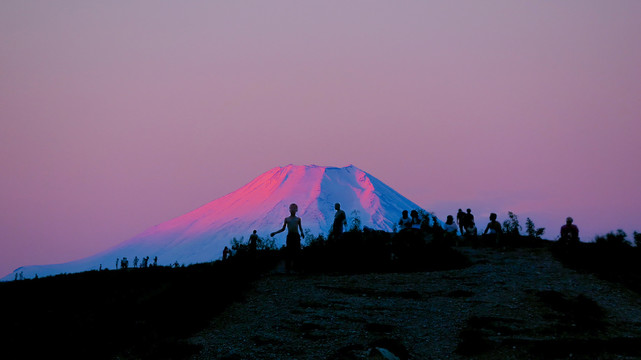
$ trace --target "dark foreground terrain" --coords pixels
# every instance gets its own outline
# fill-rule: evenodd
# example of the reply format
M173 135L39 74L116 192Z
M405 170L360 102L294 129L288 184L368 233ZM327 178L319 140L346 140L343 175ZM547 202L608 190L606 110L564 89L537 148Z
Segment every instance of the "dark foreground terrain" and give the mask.
M501 250L465 247L459 250L472 260L472 265L463 269L427 272L349 274L290 276L275 274L261 279L243 301L233 305L189 341L204 348L194 359L379 359L381 349L403 359L641 359L641 300L637 294L624 286L566 268L546 248Z
M241 251L229 261L175 268L163 267L82 273L0 284L0 304L3 314L0 348L3 354L20 354L17 358L155 359L366 359L392 355L400 359L485 358L532 358L641 359L641 301L639 295L637 248L623 250L628 258L592 245L570 249L542 241L515 242L506 248L464 246L453 248L440 241L429 245L413 236L361 232L347 235L340 244L321 239L306 246L297 274L284 274L282 251L263 251L253 257Z

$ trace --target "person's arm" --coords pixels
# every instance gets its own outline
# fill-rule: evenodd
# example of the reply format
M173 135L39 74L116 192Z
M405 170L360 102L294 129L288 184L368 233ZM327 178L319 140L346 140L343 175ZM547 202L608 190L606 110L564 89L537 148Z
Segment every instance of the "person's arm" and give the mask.
M287 220L285 218L283 225L283 227L279 230L275 232L273 232L269 235L273 237L275 235L282 232L286 229Z
M485 229L483 233L483 235L486 235L488 230L489 230L490 226L489 222Z
M301 236L303 239L304 237L304 233L302 227L302 221L299 217L298 221L298 225L300 230Z

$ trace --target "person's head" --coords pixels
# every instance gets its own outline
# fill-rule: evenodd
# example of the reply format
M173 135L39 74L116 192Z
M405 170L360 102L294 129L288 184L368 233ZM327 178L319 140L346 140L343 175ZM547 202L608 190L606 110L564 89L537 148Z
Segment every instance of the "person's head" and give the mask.
M256 234L257 232L257 230L253 230L253 234Z
M410 216L413 218L418 218L418 212L416 210L412 210L410 213Z
M294 214L298 211L298 207L297 204L293 203L291 205L290 203L289 209L290 213Z
M448 215L447 218L446 223L448 224L452 224L454 220L452 215Z
M340 210L340 204L339 203L335 203L335 207L334 205L335 210Z
M468 214L471 213L471 209L468 208L467 211Z
M568 225L573 223L573 218L571 217L567 217L566 220L566 222Z
M462 209L459 208L458 210L458 214L459 213L463 212Z
M489 217L490 221L496 221L497 217L498 216L494 213L491 213Z
M402 213L403 218L407 218L408 216L408 212L407 210L403 210Z

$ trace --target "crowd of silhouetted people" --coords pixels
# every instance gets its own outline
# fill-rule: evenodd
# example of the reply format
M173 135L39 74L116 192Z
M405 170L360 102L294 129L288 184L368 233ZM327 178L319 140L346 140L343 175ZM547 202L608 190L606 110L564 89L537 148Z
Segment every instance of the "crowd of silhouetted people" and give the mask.
M479 233L472 210L468 208L465 212L459 208L455 218L453 215L447 215L445 222L441 222L434 214L424 214L422 220L417 210L408 211L404 209L397 224L399 231L409 231L412 229L424 229L428 234L439 233L444 236L445 241L449 241L451 245L458 245L462 241L474 246L478 246L482 239L484 244L494 246L505 247L507 239L510 234L505 234L504 226L497 220L497 213L490 213L489 221L481 235ZM573 222L572 218L568 217L565 224L561 228L558 240L561 244L571 245L579 242L579 229Z
M489 220L483 232L479 233L472 210L468 208L465 212L459 208L456 217L448 214L444 223L433 214L428 214L420 210L402 211L399 221L394 225L394 231L399 233L412 232L423 237L426 243L437 239L448 245L457 246L463 243L476 247L482 244L488 246L505 247L510 234L506 234L501 223L497 219L497 214L493 213L489 214ZM284 247L286 258L286 271L292 270L294 259L298 258L301 251L301 241L305 236L303 230L301 218L297 216L298 208L297 204L293 203L289 207L290 216L284 218L281 228L271 233L272 237L287 230L286 243ZM340 239L344 232L347 225L347 217L340 204L336 203L333 207L336 211L332 224L327 237L328 241L335 241ZM559 241L566 243L578 242L578 228L572 222L572 218L567 218L567 224L562 227ZM255 254L260 239L255 229L248 241L246 248L250 254ZM231 249L226 246L223 251L223 260L228 260L237 249ZM364 230L372 230L365 227Z
M426 243L437 240L447 245L458 246L462 243L476 247L482 244L489 246L505 247L507 238L502 225L497 219L497 214L493 213L489 214L489 220L482 234L479 235L472 210L468 208L465 212L459 208L456 217L448 214L445 222L438 219L435 215L416 210L403 210L400 218L394 227L394 231L400 234L411 233L415 236L421 236ZM271 237L287 230L285 250L286 268L288 272L293 268L294 261L298 258L301 251L301 239L305 237L303 230L301 217L296 216L298 209L297 204L293 203L289 206L290 215L284 219L282 227L278 230L271 233ZM347 217L340 204L336 203L334 207L336 212L327 239L331 241L338 241L342 236L347 225ZM558 242L565 245L579 244L579 229L573 222L573 218L567 217L566 224L561 227ZM250 256L255 257L261 240L257 234L257 230L253 230L247 244L244 248ZM141 258L134 256L132 268L145 268L158 265L158 259L156 255L150 265L150 256ZM239 249L237 244L230 249L227 245L223 248L222 260L227 261ZM126 257L116 259L116 269L129 269L129 259ZM15 274L15 280L25 279L21 271ZM171 266L176 268L180 266L177 261ZM365 231L372 230L364 226Z
M431 234L437 233L443 237L448 244L458 246L462 241L475 247L482 243L489 246L506 247L508 244L508 240L512 234L506 234L505 224L502 225L497 219L497 213L490 213L488 222L483 232L479 233L472 210L468 208L465 212L459 208L455 218L453 215L447 215L445 222L441 222L434 214L423 214L422 220L417 210L410 211L404 210L397 224L399 231L408 231L411 229L422 229L428 234L427 238L429 239ZM570 245L579 243L579 229L573 222L572 218L568 217L565 224L561 228L558 240L560 244Z
M149 264L150 257L148 256L144 257L140 260L136 255L133 260L133 268L138 268L140 263L140 268L146 268L152 266L157 266L158 259L156 255L154 258L152 264ZM129 269L129 261L127 257L123 257L122 259L118 258L116 260L116 269Z

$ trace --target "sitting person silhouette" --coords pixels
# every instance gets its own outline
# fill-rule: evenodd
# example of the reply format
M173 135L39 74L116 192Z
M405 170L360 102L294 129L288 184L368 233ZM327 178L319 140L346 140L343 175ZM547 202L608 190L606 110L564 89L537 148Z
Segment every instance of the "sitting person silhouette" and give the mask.
M498 246L500 239L500 235L502 232L501 223L496 220L498 216L494 213L491 213L489 217L490 221L487 225L483 234L483 235L488 237L488 241L491 245Z
M445 223L444 226L446 242L447 243L451 244L452 243L457 246L459 245L459 238L457 234L458 228L457 224L456 224L453 216L452 215L448 215Z
M467 222L465 228L465 232L464 236L467 241L471 243L473 247L477 247L478 245L478 238L477 233L478 233L477 229L473 220Z
M411 219L407 210L403 210L402 212L402 216L399 221L398 224L400 227L399 231L400 230L410 229L412 225L411 223Z
M457 225L454 222L454 218L452 215L448 215L445 223L444 230L448 233L452 234L456 234L456 233L458 229Z
M410 212L411 224L411 228L414 229L420 229L421 227L422 222L419 217L418 211L417 210L413 210Z
M579 242L579 230L577 226L573 224L573 217L566 217L566 224L561 227L560 232L560 237L561 235L560 241L565 244L575 244Z

